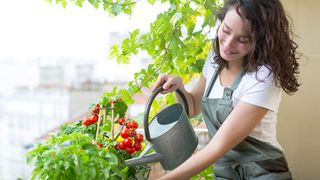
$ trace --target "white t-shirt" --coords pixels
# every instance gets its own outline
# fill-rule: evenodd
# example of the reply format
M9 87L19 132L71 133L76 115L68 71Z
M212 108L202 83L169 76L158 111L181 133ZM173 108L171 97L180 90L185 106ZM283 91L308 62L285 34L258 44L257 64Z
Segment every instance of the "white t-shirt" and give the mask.
M269 110L258 125L257 125L249 135L250 136L259 140L270 144L282 150L283 150L281 146L278 142L276 136L277 113L281 99L281 88L276 86L275 85L272 74L269 75L270 71L266 66L262 66L257 73L257 79L256 77L256 73L246 73L242 78L241 82L233 93L232 98L234 107L241 101L265 108ZM203 74L206 80L206 89L207 89L214 72L215 72L216 68L212 63L212 57L207 59L203 68ZM209 98L220 98L223 96L223 92L224 88L221 84L219 74L209 95Z

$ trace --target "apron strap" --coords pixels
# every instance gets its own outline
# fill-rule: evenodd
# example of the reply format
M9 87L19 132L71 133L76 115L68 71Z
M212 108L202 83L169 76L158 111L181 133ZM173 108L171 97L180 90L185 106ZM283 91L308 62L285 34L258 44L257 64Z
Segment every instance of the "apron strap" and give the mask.
M233 82L230 88L228 87L226 87L224 88L223 97L221 98L226 99L231 99L232 97L232 95L233 93L240 83L242 79L242 78L244 75L245 74L243 69L242 67L239 73Z
M205 96L203 97L208 97L211 91L215 81L217 78L217 76L218 74L216 70L213 74L213 75L208 86L207 91L206 89Z
M242 67L239 73L231 86L231 90L233 91L237 88L241 81L241 80L245 73Z

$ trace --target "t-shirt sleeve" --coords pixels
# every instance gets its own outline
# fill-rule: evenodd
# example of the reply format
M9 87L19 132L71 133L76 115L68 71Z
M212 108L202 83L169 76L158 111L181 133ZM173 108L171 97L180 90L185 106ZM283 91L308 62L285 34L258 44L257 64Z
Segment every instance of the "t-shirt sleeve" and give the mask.
M245 102L265 108L277 112L281 99L281 88L276 86L274 81L272 73L265 67L261 67L263 68L260 68L257 74L256 73L252 73L248 78L248 84L246 85L246 89L240 101Z

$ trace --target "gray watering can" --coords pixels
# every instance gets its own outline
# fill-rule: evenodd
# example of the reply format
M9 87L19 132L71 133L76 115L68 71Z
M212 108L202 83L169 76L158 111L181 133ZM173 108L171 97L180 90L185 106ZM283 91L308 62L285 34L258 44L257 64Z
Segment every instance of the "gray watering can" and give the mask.
M168 106L156 114L149 123L148 119L151 105L156 96L163 90L161 87L156 90L153 93L149 98L145 109L144 120L144 128L146 140L150 142L149 143L138 157L130 159L125 161L125 164L129 166L140 165L149 163L154 162L159 162L165 170L172 170L178 166L190 157L196 148L198 144L198 139L190 122L187 115L189 111L187 101L185 96L181 90L177 89L176 91L180 96L184 103L184 107L180 104L178 103ZM154 152L147 154L152 147ZM184 108L187 110L185 112Z

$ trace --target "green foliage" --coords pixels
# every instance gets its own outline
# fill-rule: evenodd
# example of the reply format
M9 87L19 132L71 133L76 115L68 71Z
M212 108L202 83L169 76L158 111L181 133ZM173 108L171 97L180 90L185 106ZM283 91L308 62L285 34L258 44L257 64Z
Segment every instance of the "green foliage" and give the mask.
M130 0L87 0L87 2L91 4L93 7L97 9L101 7L106 11L112 16L116 16L120 14L121 12L130 15L136 3L137 2ZM45 1L50 3L51 5L54 1L56 4L60 4L63 8L67 7L69 1L73 2L76 5L80 7L82 7L86 0L45 0Z
M158 15L156 20L150 24L150 32L142 33L137 29L129 33L129 37L124 39L121 44L116 44L111 47L109 58L114 59L119 63L126 64L131 63L130 60L132 56L144 51L148 53L152 59L152 63L150 63L149 67L136 73L133 80L128 83L128 87L126 91L120 90L116 93L125 97L124 101L130 104L133 102L131 98L133 94L138 93L142 86L148 87L152 84L159 74L164 73L176 74L182 76L186 83L190 80L192 76L200 73L206 57L212 46L211 42L206 35L210 32L210 28L214 26L216 20L213 13L220 4L220 0L195 0L191 1L175 0L163 0L159 1L153 0L148 0L149 3L153 5L157 2L162 3L167 3L170 5L168 9ZM128 0L123 1L117 0L88 0L86 1L96 8L103 7L103 9L113 16L123 13L130 15L134 7L138 1ZM81 7L85 0L69 0ZM66 7L66 0L56 0L56 3Z
M208 179L213 179L213 165L210 166L206 169L201 172L195 176L192 177L191 180L196 180L203 179L207 180Z
M141 87L150 87L161 73L175 74L181 76L184 82L187 83L193 78L197 78L201 72L206 58L212 46L211 40L206 36L210 32L216 21L215 14L216 10L221 4L223 0L147 0L150 4L155 6L159 3L167 3L169 8L158 15L155 21L150 24L150 31L143 33L137 29L129 33L128 37L122 40L122 43L113 45L110 50L109 58L114 59L119 63L126 64L131 63L131 57L141 52L146 52L152 60L148 67L135 73L132 81L128 82L127 87L119 90L115 87L111 92L107 92L102 95L100 102L103 106L110 106L110 99L115 98L120 98L127 104L133 103L132 95L141 92ZM122 13L131 15L135 6L140 1L128 0L68 0L81 8L85 2L90 4L97 9L101 7L112 16L116 16ZM156 112L160 107L174 102L176 100L169 95L163 99L153 102L153 111ZM67 0L45 0L51 3L55 3L64 7L68 4ZM120 111L115 113L121 117L125 116L122 113L127 107L120 103L117 107ZM207 170L196 177L206 177L211 173ZM88 170L87 174L103 176L93 170ZM70 132L74 132L75 127L69 126L64 133ZM49 144L41 146L43 148L52 148ZM39 175L42 174L43 168L37 169ZM120 174L126 170L119 170ZM84 132L89 134L94 132ZM104 112L109 116L108 112ZM97 166L98 170L101 167Z
M164 73L176 74L182 76L186 83L195 75L201 73L202 67L209 51L211 48L211 41L207 38L205 30L213 26L215 20L212 15L212 10L216 7L213 1L204 1L200 2L196 1L170 1L171 6L168 10L158 15L156 20L150 24L150 32L144 33L140 33L138 29L131 32L128 38L124 39L120 45L113 45L110 51L110 58L114 58L119 63L130 63L131 56L143 51L147 52L152 59L152 63L145 69L143 69L135 74L134 79L128 83L128 88L126 92L130 95L140 92L140 88L143 86L149 87L155 80L159 74ZM198 19L203 21L199 29L196 26ZM149 1L152 5L156 1ZM206 8L210 6L211 9Z
M89 135L75 132L74 133L66 134L62 133L58 135L51 136L45 143L37 145L37 147L28 153L27 162L37 164L33 171L31 179L83 179L88 179L89 176L92 179L124 178L128 177L127 172L127 168L121 160L116 150L103 148L99 149L91 143L92 139Z
M117 145L119 141L118 136L112 136L114 132L119 134L124 126L120 126L118 123L112 122L113 116L107 111L113 111L113 115L118 115L123 116L128 106L119 98L116 99L114 96L105 96L101 99L104 105L110 105L112 102L113 110L109 106L102 106L100 110L95 111L96 105L90 107L90 110L84 119L73 123L68 123L63 125L59 128L57 133L50 135L48 139L42 143L40 143L34 148L27 153L27 163L34 166L31 179L59 179L63 180L74 179L145 179L147 174L150 170L148 165L136 167L129 167L124 164L125 160L137 156L139 152L131 154L119 149ZM87 125L84 124L85 119L95 114L101 117L99 121ZM105 99L109 99L108 103Z

